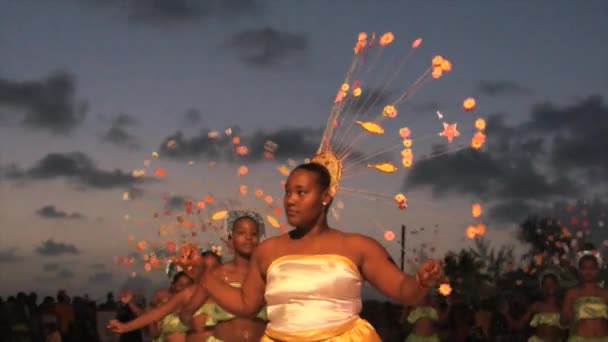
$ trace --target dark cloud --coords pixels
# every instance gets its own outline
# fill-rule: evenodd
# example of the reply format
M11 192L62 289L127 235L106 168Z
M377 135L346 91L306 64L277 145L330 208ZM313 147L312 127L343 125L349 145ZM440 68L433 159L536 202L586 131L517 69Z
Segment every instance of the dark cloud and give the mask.
M257 29L248 29L233 35L226 41L225 46L235 52L241 61L248 65L259 67L269 67L282 65L289 59L303 53L307 52L309 46L309 42L308 38L305 34L280 31L271 27L266 27Z
M57 272L57 276L62 279L70 279L75 277L75 274L71 271L67 269L63 268L65 269L62 269Z
M37 162L34 166L28 169L20 169L16 166L12 166L4 170L6 178L23 181L30 180L47 180L59 178L64 178L70 181L76 185L98 189L129 188L136 184L139 184L150 179L138 178L134 177L129 173L124 172L120 170L108 171L99 169L95 164L88 156L81 152L73 152L69 153L50 153Z
M145 192L146 191L140 188L134 187L128 190L129 194L129 198L130 200L134 200L139 199L144 197Z
M223 134L216 138L209 138L209 131L201 130L198 135L189 138L184 136L182 132L178 131L164 140L158 150L161 155L167 157L177 159L193 159L201 157L213 160L228 158L234 155L233 150L232 138ZM174 145L169 144L169 142L174 143Z
M548 103L534 107L531 120L521 127L529 134L540 134L552 136L551 147L549 151L553 165L563 171L580 172L591 184L597 181L605 183L608 172L608 154L604 152L608 144L608 107L600 96L592 96L581 100L572 105L561 107L557 107Z
M263 160L264 146L268 140L278 145L274 155L276 159L310 157L317 150L322 132L321 128L289 127L274 131L259 131L250 136L240 136L241 142L249 148L249 155L240 159L252 162ZM188 138L179 131L165 139L159 148L161 155L171 158L185 160L200 158L215 160L235 161L237 157L232 142L232 138L223 134L219 137L211 139L208 136L208 131L202 131L196 136ZM169 140L175 142L175 147L169 148L168 144Z
M19 256L16 252L17 252L17 248L9 248L7 249L0 249L0 263L11 263L18 262L23 260L23 257Z
M104 269L105 269L106 265L101 263L94 263L89 266L93 269L99 270Z
M539 206L524 200L506 200L498 203L489 208L488 216L497 222L508 223L521 222L532 213L538 212Z
M203 116L201 112L197 109L188 109L183 115L183 122L187 125L192 125L199 124L202 120Z
M34 250L39 254L46 256L56 256L65 254L69 254L76 255L80 254L80 250L74 245L61 242L57 242L52 239L48 239L50 240L43 241L41 245Z
M126 13L129 21L135 24L147 25L161 27L172 27L177 25L215 17L222 19L234 19L234 17L244 14L254 14L262 8L256 0L207 0L203 1L195 0L134 0L126 2L119 0L91 0L88 2L99 5L112 5L118 8L121 13Z
M529 119L518 125L505 124L504 115L493 115L487 119L488 142L483 152L467 149L452 153L447 153L415 163L405 182L405 188L430 187L435 195L471 195L489 202L489 215L496 220L517 222L527 215L526 211L536 211L545 203L576 198L604 191L608 186L608 155L603 152L608 144L608 108L601 97L592 96L562 107L544 103L533 107Z
M253 161L258 161L263 159L264 146L267 141L271 141L278 146L274 155L275 159L282 160L289 158L296 159L310 157L315 153L319 146L322 133L322 128L302 127L287 127L273 131L259 131L255 133L249 138L247 138L248 143L251 152L249 157Z
M86 104L80 102L75 99L76 86L74 77L70 74L62 72L54 74L45 79L37 81L18 81L0 78L0 109L4 109L4 119L12 117L20 121L22 125L33 129L49 131L55 134L63 134L71 132L77 126L82 123L86 115Z
M511 81L491 81L483 80L479 82L477 87L478 91L485 95L494 97L499 96L528 95L533 93L531 89L527 87Z
M42 271L45 272L54 272L59 270L61 265L58 263L46 263L42 265Z
M101 136L101 140L118 146L131 148L132 149L136 149L140 146L137 138L128 131L128 127L135 125L137 122L134 118L126 114L122 113L117 116L111 120L111 126Z
M411 110L416 113L424 113L433 112L437 111L440 107L439 103L435 101L430 101L426 102L416 103L411 106Z
M113 274L109 272L96 272L89 277L89 283L100 284L106 284L111 283L114 278Z
M165 209L167 210L182 209L184 208L186 199L184 197L180 196L170 196L165 203Z
M37 215L44 218L55 219L81 219L85 217L81 214L76 212L69 214L63 211L57 210L55 206L51 205L47 205L36 211Z

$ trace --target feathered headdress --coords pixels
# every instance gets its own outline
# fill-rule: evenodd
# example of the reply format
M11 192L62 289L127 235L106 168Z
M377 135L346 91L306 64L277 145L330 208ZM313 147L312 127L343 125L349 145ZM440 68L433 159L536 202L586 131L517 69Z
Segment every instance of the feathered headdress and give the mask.
M245 217L252 219L257 224L258 228L258 235L261 240L265 238L265 225L263 217L258 213L254 211L248 210L233 210L228 212L225 218L224 222L223 233L224 234L223 238L228 240L231 236L234 224L238 220Z
M580 263L581 258L585 256L591 256L595 257L598 263L599 268L601 268L603 264L601 255L598 250L592 249L594 250L580 250L577 254L577 264Z
M342 187L340 183L344 175L349 176L363 168L387 174L397 173L402 166L387 160L387 153L401 148L401 163L404 169L411 168L413 161L413 134L409 127L401 127L396 129L400 141L381 147L373 152L355 148L358 143L370 137L387 143L382 137L390 128L384 126L384 122L394 120L399 116L406 114L401 107L411 95L429 81L440 78L452 69L451 61L441 56L435 56L428 67L421 76L410 85L390 99L391 83L397 79L411 54L421 45L422 39L417 37L411 44L411 49L404 58L392 63L381 60L382 55L389 54L389 46L396 42L393 33L388 32L378 36L362 32L358 36L354 49L353 60L335 97L316 154L308 161L324 165L330 173L330 195L335 196L339 191L367 197L388 199L394 202L399 209L407 209L407 199L404 194L384 194L371 191ZM443 126L438 135L446 139L449 145L459 134L456 122L444 120L444 115L437 110L437 117ZM474 126L477 130L470 143L463 146L479 150L485 142L485 120L477 119ZM469 112L475 108L475 99L469 98L462 102L464 109ZM445 154L446 150L423 159L426 159ZM387 76L373 77L377 74L385 72ZM386 67L395 69L380 70ZM373 82L373 78L381 80Z

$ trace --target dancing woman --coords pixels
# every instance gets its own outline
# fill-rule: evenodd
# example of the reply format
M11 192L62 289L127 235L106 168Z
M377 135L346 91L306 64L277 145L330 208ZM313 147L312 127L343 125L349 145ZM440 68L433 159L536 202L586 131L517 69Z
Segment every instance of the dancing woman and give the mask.
M264 234L264 220L259 214L249 211L232 211L228 214L225 225L227 238L234 252L234 259L218 267L213 273L214 277L235 288L240 288L249 269L249 261L261 238ZM265 309L260 310L255 317L247 318L238 317L225 310L220 306L214 305L209 314L214 323L213 334L205 341L210 342L234 342L259 341L264 332L266 325L266 314ZM182 311L180 316L184 322L188 322L192 316L192 312L206 299L203 291L198 291Z
M413 325L411 334L406 338L405 342L440 342L440 339L436 332L437 326L445 323L450 312L451 306L451 301L448 300L448 307L442 311L436 297L434 297L429 293L421 304L411 307L407 317L408 323Z
M502 306L500 312L507 322L508 326L513 330L522 330L527 323L534 329L534 333L529 337L528 342L556 342L563 341L564 331L560 324L560 320L561 304L558 298L559 284L558 278L553 273L545 273L541 279L541 299L532 303L524 315L518 321L509 314L508 305Z
M600 254L596 251L586 250L579 253L578 267L581 280L581 284L577 287L569 289L565 296L561 316L561 323L565 326L571 324L570 336L567 342L608 342L608 289L603 288L598 285L598 279L601 261Z
M171 289L173 294L169 300L161 305L145 312L136 319L124 324L113 320L108 323L108 328L117 333L122 333L135 330L151 324L156 321L160 321L161 336L165 342L180 342L185 341L189 342L202 341L212 332L208 327L208 316L207 312L209 305L204 304L194 313L191 325L185 325L179 318L176 312L188 302L193 295L197 286L193 284L192 279L184 272L179 272L174 277L174 284ZM202 253L199 261L203 270L206 267L213 267L220 262L219 256L213 253ZM188 282L176 283L177 280L183 279L187 276Z
M200 289L209 293L216 303L228 311L240 316L253 317L266 303L269 322L261 341L265 342L278 341L380 341L379 337L369 323L359 317L361 306L361 285L364 280L368 281L383 294L405 305L415 304L424 298L430 287L438 284L443 278L441 267L437 262L430 260L422 265L415 276L404 274L391 262L385 249L376 241L363 235L343 232L328 226L327 215L335 190L338 175L334 173L334 180L326 167L317 163L308 163L296 167L288 177L285 187L284 204L288 222L294 229L287 234L264 241L253 254L246 277L240 289L229 286L210 273L204 274Z

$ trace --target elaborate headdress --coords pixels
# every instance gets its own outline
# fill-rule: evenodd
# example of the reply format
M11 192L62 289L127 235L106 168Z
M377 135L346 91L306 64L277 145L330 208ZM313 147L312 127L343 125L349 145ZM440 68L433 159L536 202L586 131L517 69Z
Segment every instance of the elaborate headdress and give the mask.
M235 222L240 219L246 217L252 219L257 224L258 228L258 235L260 239L264 239L265 235L265 225L263 217L258 213L254 211L250 210L233 210L228 212L226 216L224 221L223 238L227 239L231 237L233 227Z
M385 146L375 151L356 150L355 145L371 135L378 139L386 132L382 121L397 118L401 106L416 91L430 80L439 78L453 68L450 61L441 56L435 56L429 68L412 84L391 100L388 99L388 88L399 74L410 54L421 45L422 38L415 39L407 56L401 60L394 70L389 70L387 77L380 77L380 84L366 81L370 74L377 73L379 68L392 65L378 61L395 39L394 34L387 32L376 38L376 34L359 33L354 49L353 61L336 95L316 154L310 158L310 162L318 163L326 167L331 177L330 186L330 195L335 196L337 192L349 192L354 194L387 199L395 201L400 209L407 208L407 200L404 194L389 195L368 191L341 187L340 183L344 175L352 175L358 165L387 174L398 172L400 167L386 159L386 154L392 150L401 148L401 163L404 168L412 167L414 155L412 149L413 141L409 127L399 127L398 132L401 141L388 148ZM479 119L474 123L477 130L470 145L474 149L480 149L485 141L485 121ZM455 122L442 122L444 128L438 135L446 138L449 144L460 135ZM475 107L475 100L470 98L463 102L463 106L468 112ZM437 111L436 116L443 121L443 114Z
M222 246L216 244L210 243L207 248L200 248L191 243L185 243L180 249L180 256L174 256L168 260L165 266L165 272L170 279L177 273L196 266L200 261L200 256L207 253L211 253L217 256L221 260L223 254L223 250ZM183 256L184 252L189 255L185 258Z

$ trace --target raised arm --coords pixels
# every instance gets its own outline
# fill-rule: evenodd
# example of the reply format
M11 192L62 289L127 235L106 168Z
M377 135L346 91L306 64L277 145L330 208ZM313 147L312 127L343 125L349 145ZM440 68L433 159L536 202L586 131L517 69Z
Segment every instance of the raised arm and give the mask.
M420 272L414 277L401 272L390 260L387 252L378 242L370 238L360 235L356 235L351 239L352 247L362 251L362 261L361 268L363 275L367 281L379 291L386 296L391 298L405 305L415 305L419 303L423 300L429 289L428 284L424 284L424 281L430 280L429 276L434 277L434 270L430 270L428 274Z
M189 298L188 289L186 289L178 294L174 295L169 301L155 308L143 312L140 316L135 319L125 323L120 323L114 320L110 321L108 328L117 333L122 333L139 329L144 327L160 319L177 310Z
M194 285L194 293L190 299L182 309L179 315L180 320L186 325L190 327L193 317L194 313L204 304L208 297L207 293L201 284ZM202 283L203 279L201 276L200 280Z
M209 295L216 303L227 311L242 317L254 317L264 304L264 300L265 282L262 276L260 252L264 243L262 243L253 254L250 261L248 270L241 288L235 288L222 281L217 273L218 269L214 272L209 272L205 274L202 284Z

